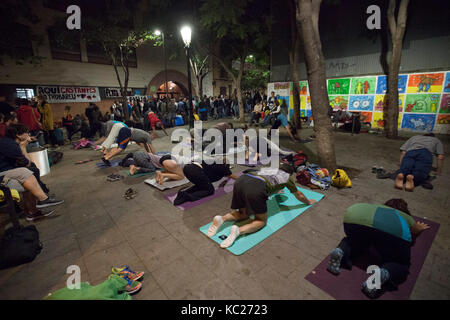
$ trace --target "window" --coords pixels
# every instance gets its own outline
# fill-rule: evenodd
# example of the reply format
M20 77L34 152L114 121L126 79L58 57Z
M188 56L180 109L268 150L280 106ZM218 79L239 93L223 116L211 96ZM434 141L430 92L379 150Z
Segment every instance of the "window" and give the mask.
M13 57L17 60L21 60L29 58L34 55L33 51L31 34L29 27L21 24L14 24L14 27L10 28L6 31L7 30L0 30L2 34L2 42L9 44L5 49L7 54Z
M16 98L29 99L33 98L34 96L34 89L28 88L16 88Z
M64 60L77 61L81 61L80 34L79 32L73 31L69 31L64 28L58 28L54 27L48 29L48 33L51 52L53 59Z

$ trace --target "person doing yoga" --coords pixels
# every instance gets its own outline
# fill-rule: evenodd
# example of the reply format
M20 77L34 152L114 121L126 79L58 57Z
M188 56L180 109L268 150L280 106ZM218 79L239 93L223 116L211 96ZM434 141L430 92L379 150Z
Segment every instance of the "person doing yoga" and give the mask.
M214 217L207 234L208 238L214 236L222 224L227 221L238 221L248 219L251 215L255 216L254 220L240 227L233 225L229 235L220 245L223 249L231 246L239 235L253 233L259 230L265 226L267 222L267 206L266 202L271 195L281 191L286 187L298 200L308 205L315 203L316 201L312 199L307 199L305 195L298 190L291 176L294 172L293 167L287 164L282 164L279 169L275 168L262 168L258 171L246 170L254 173L247 173L239 177L234 184L233 194L231 206L232 212L222 216L218 215Z
M174 201L174 205L180 205L189 201L193 202L214 194L215 189L212 183L220 180L225 177L232 179L237 179L237 176L231 172L229 164L217 164L219 163L208 164L202 160L203 163L193 162L184 166L183 171L185 177L195 185L185 190L180 190L177 195L176 199Z
M421 232L429 228L427 224L415 221L411 216L406 202L402 199L390 199L384 205L363 203L358 203L351 206L346 210L343 223L346 236L331 253L327 269L332 274L339 275L341 271L341 266L351 270L352 260L364 253L372 246L381 257L380 272L380 288L369 288L367 281L371 281L372 276L362 284L362 290L369 298L376 298L380 296L388 283L396 286L405 281L408 275L411 262L411 247Z
M245 136L245 144L247 148L245 154L245 160L249 160L252 159L252 161L256 162L260 159L263 154L261 152L265 150L267 151L267 157L270 157L272 152L277 152L280 154L285 156L290 155L295 155L297 152L283 150L276 144L270 140L262 136L254 137ZM266 149L262 146L266 145Z
M157 183L162 184L165 178L173 180L181 180L185 178L183 171L185 164L191 163L190 159L183 157L169 154L161 156L146 152L139 151L132 154L133 162L130 166L130 175L141 173L153 172L157 169L162 169L165 171L157 171L155 179Z

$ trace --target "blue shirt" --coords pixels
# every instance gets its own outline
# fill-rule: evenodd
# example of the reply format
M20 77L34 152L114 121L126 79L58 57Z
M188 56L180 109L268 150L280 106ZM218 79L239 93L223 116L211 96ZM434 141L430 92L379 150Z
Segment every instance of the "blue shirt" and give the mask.
M18 143L14 140L10 138L5 137L0 139L0 172L10 170L19 167L23 166L27 166L29 163L28 159L24 156L22 152Z

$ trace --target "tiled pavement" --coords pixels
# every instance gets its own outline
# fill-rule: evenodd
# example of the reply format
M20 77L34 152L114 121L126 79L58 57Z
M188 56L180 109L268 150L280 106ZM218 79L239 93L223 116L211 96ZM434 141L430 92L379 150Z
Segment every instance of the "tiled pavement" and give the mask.
M399 157L398 149L404 140L389 141L382 137L369 134L355 135L336 133L336 150L339 165L348 168L354 177L352 189L338 190L334 188L324 192L326 198L273 235L243 255L235 256L219 247L199 232L199 227L209 222L214 215L226 213L232 200L229 194L187 211L178 210L163 198L163 193L143 183L146 178L128 178L115 182L106 182L106 176L113 172L125 173L122 168L97 169L95 161L75 166L76 161L88 158L99 160L101 154L92 150L73 150L66 146L62 148L64 159L51 169L51 174L43 178L57 196L65 199L65 203L58 207L56 215L36 223L45 248L33 263L0 271L0 299L40 299L49 293L64 286L67 278L66 269L69 265L79 265L82 279L96 285L106 279L112 267L127 264L146 273L142 291L132 297L136 299L332 299L329 295L303 279L338 243L343 236L342 219L346 207L356 202L382 202L394 197L402 197L408 202L413 214L439 222L441 226L412 294L411 299L450 299L450 191L450 161L445 159L444 174L432 183L436 186L432 192L418 187L413 194L395 190L391 180L377 180L371 170L372 165L379 165L389 170L396 168ZM302 149L314 159L315 142L303 145L293 145L283 133L280 144L291 149ZM153 141L157 151L168 150L173 147L168 136ZM134 200L125 200L122 195L129 186L139 191ZM450 142L448 137L441 138L445 145L445 151L449 152ZM304 138L312 133L310 128L302 131ZM235 166L233 171L240 171L243 167ZM134 144L127 152L138 149Z

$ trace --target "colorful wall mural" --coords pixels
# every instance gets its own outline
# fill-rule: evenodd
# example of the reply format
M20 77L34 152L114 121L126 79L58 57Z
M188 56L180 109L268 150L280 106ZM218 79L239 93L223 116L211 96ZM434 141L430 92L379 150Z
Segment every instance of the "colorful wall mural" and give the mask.
M421 132L431 131L450 134L450 71L439 72L404 74L399 75L398 80L399 99L398 103L399 109L399 129ZM330 103L334 110L346 110L352 112L361 112L361 118L365 122L371 122L372 128L384 128L383 111L388 102L386 94L387 88L387 76L376 76L352 77L326 80ZM285 99L290 109L289 116L292 117L293 111L292 83L290 87L283 83L269 83L267 92L275 91L279 98ZM299 81L300 89L301 116L312 116L308 82L305 80ZM290 88L290 96L285 96L286 88Z

